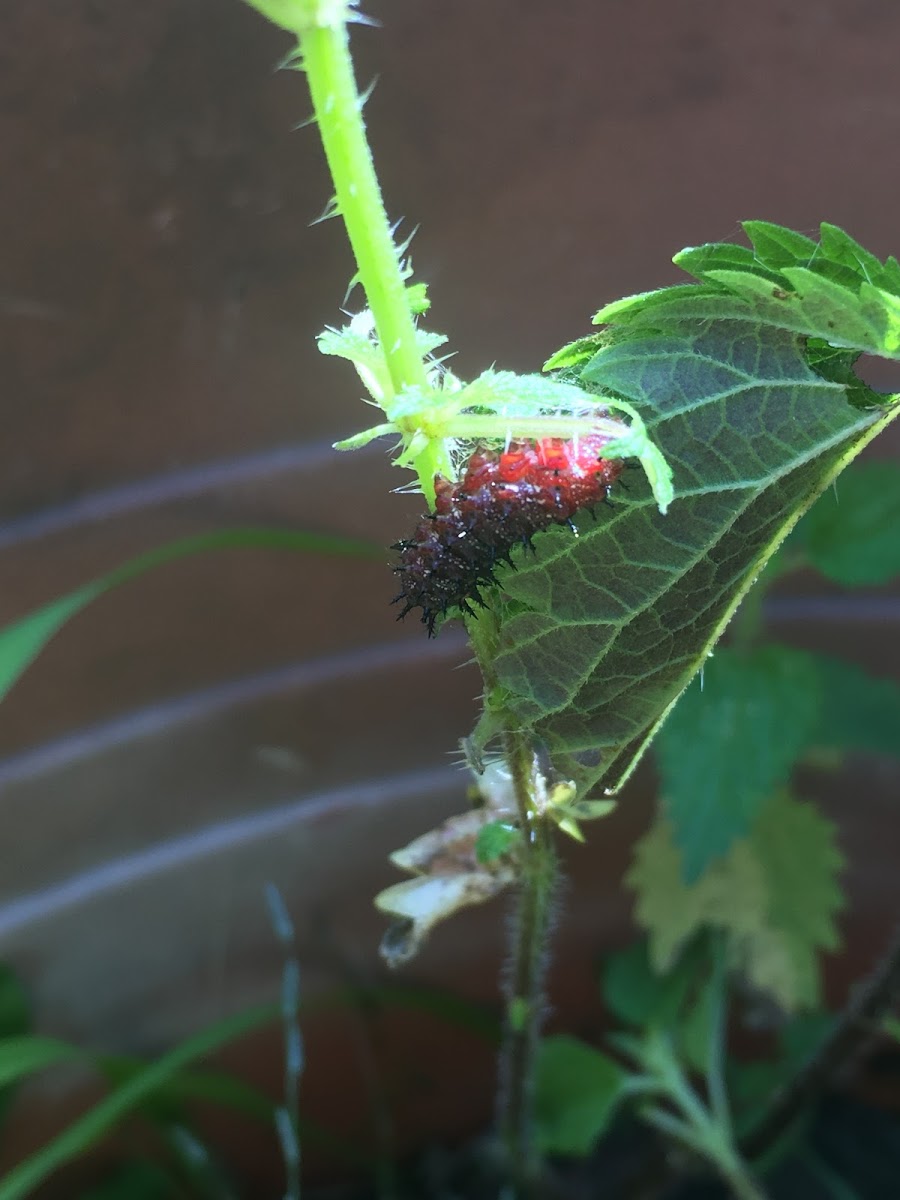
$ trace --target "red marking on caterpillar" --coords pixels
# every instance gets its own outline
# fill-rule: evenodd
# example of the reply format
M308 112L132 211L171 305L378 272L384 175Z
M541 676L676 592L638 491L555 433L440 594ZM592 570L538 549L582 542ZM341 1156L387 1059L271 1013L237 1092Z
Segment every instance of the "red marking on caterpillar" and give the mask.
M484 606L481 589L496 584L495 569L500 562L512 563L510 552L515 545L531 546L533 535L555 524L571 524L574 514L605 499L622 469L622 462L602 459L602 450L609 438L591 435L570 441L559 438L512 442L504 452L479 447L472 455L457 483L437 475L435 511L422 518L410 538L395 544L401 559L394 569L402 585L393 602L405 602L399 619L419 607L430 637L434 635L436 620L454 607L473 615L472 603Z

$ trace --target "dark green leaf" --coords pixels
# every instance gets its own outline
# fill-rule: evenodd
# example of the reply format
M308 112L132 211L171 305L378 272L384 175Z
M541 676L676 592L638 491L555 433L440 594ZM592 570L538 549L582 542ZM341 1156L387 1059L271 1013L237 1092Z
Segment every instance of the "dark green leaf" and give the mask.
M623 396L638 408L674 470L676 498L665 517L658 513L645 478L633 470L613 496L615 507L578 520L579 538L559 528L535 538L535 555L499 572L503 598L496 613L469 624L480 658L491 663L498 705L543 741L564 778L575 779L580 797L601 782L614 793L630 773L667 710L703 662L741 598L797 519L898 409L862 411L852 405L846 384L824 378L809 367L803 338L758 319L698 321L681 311L660 329L660 310L641 297L601 315L618 323L607 331L608 341L580 371L581 384ZM729 316L730 298L719 289L711 298L726 302L724 315L714 304L705 316ZM701 286L674 290L676 308L687 293L707 293ZM744 270L742 278L772 285ZM718 842L724 848L731 835L724 831Z
M816 656L816 665L819 673L821 701L819 718L811 740L814 746L868 752L900 757L900 685L896 680L871 677L857 666L823 656Z
M864 409L878 401L878 395L856 375L856 364L861 356L857 352L835 348L818 339L809 338L806 344L807 359L811 367L823 378L842 384L847 388L848 401L856 407Z
M657 749L664 802L682 858L685 882L696 882L712 861L726 853L734 840L746 834L760 808L777 788L787 782L792 766L809 743L818 717L821 685L814 658L804 652L769 645L747 656L728 649L717 652L705 667L700 685L693 683L660 732Z
M126 1164L112 1170L102 1182L79 1193L78 1200L171 1200L180 1193L173 1192L173 1181L165 1170L156 1163L140 1161Z
M868 462L856 464L841 477L834 494L825 494L797 527L792 542L803 548L811 564L828 578L848 587L885 583L900 573L900 470L894 462Z
M707 1076L710 1070L711 1035L715 1016L715 1006L720 1003L717 980L709 974L694 994L677 1032L677 1044L680 1058L692 1069Z
M642 938L624 949L610 954L603 965L602 988L603 998L610 1011L626 1024L642 1027L656 1025L666 1029L675 1025L696 982L699 970L706 957L701 943L698 939L682 954L674 967L664 973L657 972L650 962L647 939Z
M570 1036L556 1035L542 1040L538 1058L535 1104L536 1137L541 1152L577 1156L586 1155L607 1127L623 1094L626 1073L609 1057Z
M0 1040L0 1048L4 1044L3 1040L22 1038L30 1033L31 1025L31 1017L28 999L22 984L11 968L4 964L0 964ZM18 1081L4 1084L0 1083L0 1121L1 1123L14 1097ZM2 1075L2 1049L0 1049L0 1075Z
M23 985L13 970L5 964L0 964L0 1039L28 1033L31 1028L31 1018L29 1002Z
M109 590L134 578L151 569L176 559L208 551L241 548L285 549L300 552L368 558L383 557L383 550L370 544L342 537L278 529L248 528L219 531L175 541L130 560L106 575L89 583L0 629L0 700L63 625L90 603Z

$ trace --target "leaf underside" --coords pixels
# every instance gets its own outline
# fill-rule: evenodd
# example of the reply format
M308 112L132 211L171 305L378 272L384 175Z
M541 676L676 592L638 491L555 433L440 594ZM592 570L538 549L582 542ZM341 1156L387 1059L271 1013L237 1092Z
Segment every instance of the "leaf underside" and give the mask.
M507 708L546 743L558 769L576 781L581 795L601 782L612 793L624 782L672 704L701 666L744 593L791 528L832 480L897 413L895 401L821 366L832 348L810 350L810 341L828 330L851 364L860 349L900 358L900 298L881 291L811 242L822 274L773 266L742 247L701 247L676 259L718 268L702 282L617 302L597 315L612 325L593 339L583 339L563 361L584 387L625 398L636 406L674 471L676 501L662 517L640 472L631 470L613 496L615 507L578 521L579 537L559 528L535 540L536 554L502 575L503 593L491 667ZM753 222L755 238L799 251L801 236ZM900 290L900 269L868 257L860 271ZM718 265L723 258L732 267L724 283Z

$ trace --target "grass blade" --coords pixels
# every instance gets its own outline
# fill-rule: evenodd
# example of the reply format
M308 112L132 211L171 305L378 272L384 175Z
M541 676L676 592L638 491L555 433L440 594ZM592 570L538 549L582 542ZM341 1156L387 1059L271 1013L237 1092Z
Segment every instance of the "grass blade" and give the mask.
M0 629L0 701L55 634L76 614L107 591L170 561L208 551L242 548L261 548L367 559L384 558L384 548L358 539L300 531L265 528L236 528L199 535L173 541L127 561L112 571L55 600Z
M0 1182L0 1200L21 1200L65 1163L83 1153L188 1064L209 1054L246 1033L277 1018L278 1007L272 1004L254 1008L219 1022L191 1038L167 1053L116 1089L34 1154L12 1169Z

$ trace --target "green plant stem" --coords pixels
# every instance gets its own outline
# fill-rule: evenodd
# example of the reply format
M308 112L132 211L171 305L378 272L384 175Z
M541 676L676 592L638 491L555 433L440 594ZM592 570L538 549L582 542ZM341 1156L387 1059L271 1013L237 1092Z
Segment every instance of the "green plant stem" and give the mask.
M519 891L512 929L512 950L507 989L504 1032L500 1058L500 1084L498 1094L498 1128L506 1151L512 1184L520 1196L527 1196L535 1190L540 1169L533 1128L535 1076L540 1029L544 1010L544 984L558 870L549 824L536 809L533 792L533 752L526 737L509 731L505 736L505 753L513 778L522 834Z
M644 1073L635 1080L647 1094L666 1099L674 1112L657 1106L644 1106L641 1116L672 1140L678 1141L708 1163L728 1185L739 1200L765 1200L765 1194L736 1149L723 1084L716 1086L720 1094L710 1096L711 1111L704 1106L687 1079L669 1038L659 1033L647 1040L641 1062ZM724 1034L724 991L725 969L724 957L719 952L714 966L719 1012L712 1013L712 1038L720 1048ZM711 1072L721 1071L720 1051L711 1054Z
M415 326L406 295L406 290L366 135L360 96L355 83L346 23L330 23L305 29L300 36L300 46L319 132L334 185L338 210L344 222L395 391L414 386L428 387L425 368L417 346Z
M731 1166L721 1161L717 1164L722 1178L728 1185L738 1200L767 1200L766 1193L756 1182L745 1167L738 1159Z

